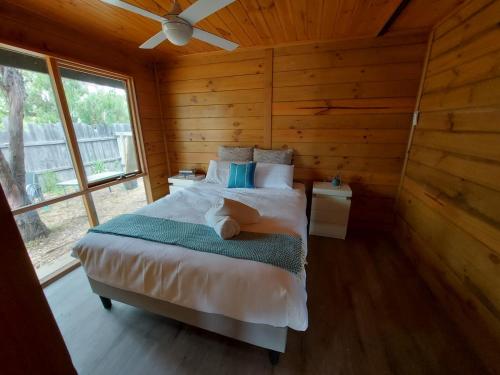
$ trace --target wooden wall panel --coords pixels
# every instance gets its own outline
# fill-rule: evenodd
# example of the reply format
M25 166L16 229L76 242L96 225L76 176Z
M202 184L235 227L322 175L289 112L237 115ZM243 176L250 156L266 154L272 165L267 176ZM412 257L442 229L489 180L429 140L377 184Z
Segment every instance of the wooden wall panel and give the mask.
M414 36L410 38L388 38L354 41L349 44L332 43L316 50L309 50L303 46L276 48L274 62L273 115L272 148L293 147L296 151L295 165L297 179L318 180L330 179L338 173L353 187L353 197L350 226L389 227L392 221L391 205L393 205L410 127L425 51L425 38Z
M146 156L146 160L150 173L145 179L148 192L152 199L157 199L169 192L167 181L168 170L163 133L161 111L153 66L141 59L113 45L109 45L102 41L89 40L88 36L63 24L44 18L12 5L0 4L0 42L10 45L61 58L66 59L128 75L133 77L142 131L142 135Z
M292 147L295 151L296 179L307 181L328 179L339 172L353 186L355 197L353 201L352 224L359 225L388 227L392 221L391 207L394 203L398 183L425 52L426 36L410 35L403 37L392 37L300 45L269 49L200 55L182 56L158 66L161 100L166 119L169 158L173 173L181 167L206 169L209 160L216 158L218 145L257 145L268 148Z
M170 163L173 174L180 168L197 168L206 172L209 160L216 158L218 146L222 144L251 146L264 144L264 131L266 123L266 71L270 70L269 64L273 62L266 62L266 50L256 50L222 54L207 55L202 57L198 55L180 57L158 67L161 98L165 119Z
M431 42L430 57L425 77L420 105L421 114L409 152L409 159L402 185L402 191L397 206L396 236L401 246L415 261L434 292L467 335L493 374L500 371L498 352L500 345L500 83L500 36L498 26L500 19L500 1L472 0L436 28Z

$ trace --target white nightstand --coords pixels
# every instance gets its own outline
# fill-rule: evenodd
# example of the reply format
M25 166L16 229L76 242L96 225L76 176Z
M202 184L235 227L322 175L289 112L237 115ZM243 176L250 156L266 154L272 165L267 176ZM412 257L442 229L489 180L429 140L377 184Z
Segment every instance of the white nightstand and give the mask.
M309 234L337 238L345 239L346 235L349 216L352 192L348 184L343 184L339 187L335 187L329 182L314 182L313 189L310 221Z
M193 177L187 177L187 178L179 175L173 176L168 178L169 188L170 194L172 194L178 191L185 189L185 188L201 181L205 179L205 175L201 174L199 174Z

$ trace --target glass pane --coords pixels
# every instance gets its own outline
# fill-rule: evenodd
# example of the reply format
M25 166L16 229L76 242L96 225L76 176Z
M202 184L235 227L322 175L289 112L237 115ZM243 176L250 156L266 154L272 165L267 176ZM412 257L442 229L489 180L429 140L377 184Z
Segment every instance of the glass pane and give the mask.
M95 75L65 68L60 69L63 84L85 169L89 183L93 183L113 178L138 171L137 155L135 147L128 103L126 86L123 81Z
M40 279L62 267L74 259L70 255L73 244L83 236L89 228L89 224L87 214L81 197L76 197L32 211L15 216L16 222L23 238L30 257Z
M146 205L147 205L146 195L143 178L138 179L93 192L92 196L98 216L99 222L103 223L118 215L126 213L130 213Z
M12 209L39 202L78 190L77 184L64 130L59 115L45 60L16 52L0 49L0 182Z

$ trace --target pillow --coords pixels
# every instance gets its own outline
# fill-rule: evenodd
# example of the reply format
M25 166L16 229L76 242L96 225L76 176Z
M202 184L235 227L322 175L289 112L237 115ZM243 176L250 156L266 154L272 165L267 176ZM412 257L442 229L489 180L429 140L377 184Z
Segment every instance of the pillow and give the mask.
M253 147L240 147L220 146L218 152L219 160L224 161L252 161L253 157Z
M249 163L241 164L231 163L230 165L228 182L227 187L230 188L255 188L254 183L254 177L256 165L255 161Z
M255 174L255 187L260 188L268 188L289 189L293 189L293 182L294 166L292 165L279 164L265 163L257 163Z
M257 162L277 164L281 164L292 165L293 149L277 150L266 150L255 148L253 152L253 161Z
M293 188L293 180L294 166L292 165L261 163L256 164L254 178L254 186L257 188L276 188L289 189ZM220 184L224 186L228 186L228 181L230 165L230 162L224 161L211 160L208 168L206 177L204 182Z
M204 181L210 183L220 184L226 186L227 184L229 173L230 162L224 161L210 160L209 166L207 172L206 177Z
M230 166L231 162L228 161L210 160L209 165L206 176L204 182L219 184L227 186ZM235 162L238 164L242 164L245 162Z

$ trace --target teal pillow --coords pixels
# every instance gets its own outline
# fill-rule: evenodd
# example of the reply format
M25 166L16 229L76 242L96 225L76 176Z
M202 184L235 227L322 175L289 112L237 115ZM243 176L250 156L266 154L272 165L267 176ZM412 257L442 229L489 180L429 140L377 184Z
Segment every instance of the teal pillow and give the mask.
M255 188L254 183L254 178L256 163L254 162L251 162L242 164L231 163L230 168L228 182L228 188Z

